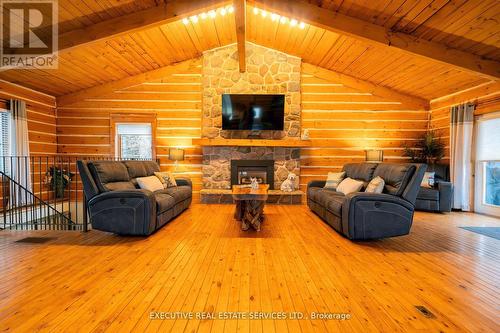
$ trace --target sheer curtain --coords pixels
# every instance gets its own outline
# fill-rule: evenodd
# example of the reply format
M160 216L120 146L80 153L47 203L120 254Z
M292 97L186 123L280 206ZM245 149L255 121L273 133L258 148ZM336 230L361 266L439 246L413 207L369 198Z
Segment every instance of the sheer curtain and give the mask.
M29 142L26 104L24 101L18 100L10 100L11 124L11 129L10 133L11 137L11 152L14 157L10 173L12 178L28 190L32 192L31 172L29 160L30 153L29 150ZM27 196L20 190L16 193L12 193L11 200L17 205L25 205L31 203L31 198Z
M470 198L470 193L472 177L472 147L473 129L474 105L468 103L451 107L450 140L451 157L450 164L450 170L451 180L454 186L453 208L465 211L470 211L471 207Z

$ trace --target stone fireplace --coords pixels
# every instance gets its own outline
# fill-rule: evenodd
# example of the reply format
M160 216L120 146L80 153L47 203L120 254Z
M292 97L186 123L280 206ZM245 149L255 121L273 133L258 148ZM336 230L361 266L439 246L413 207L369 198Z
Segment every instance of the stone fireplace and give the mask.
M256 178L259 184L269 184L269 189L274 189L274 160L231 160L231 185L246 185L251 183L251 178Z
M280 189L281 184L287 177L290 172L294 172L298 177L300 173L300 148L270 147L203 147L202 181L203 180L203 189L231 189L232 181L232 172L238 170L232 168L232 164L241 165L245 165L248 167L255 166L260 163L260 166L265 166L267 170L274 170L268 177L267 181L272 183L271 188ZM272 169L268 169L272 163Z
M281 185L291 172L296 174L296 184L298 188L300 172L300 148L293 146L281 146L273 144L263 146L259 144L255 146L239 145L235 140L259 139L276 140L299 140L301 129L301 98L300 85L301 59L290 55L246 42L247 67L244 73L239 73L237 44L235 44L204 52L202 73L203 77L202 139L219 140L217 145L202 145L202 180L201 201L207 203L232 203L231 186L238 183L247 183L250 177L256 177L270 185L269 201L282 204L300 203L302 192L284 193L280 191ZM230 131L222 130L222 94L285 94L284 131ZM229 141L226 146L219 143L225 140Z

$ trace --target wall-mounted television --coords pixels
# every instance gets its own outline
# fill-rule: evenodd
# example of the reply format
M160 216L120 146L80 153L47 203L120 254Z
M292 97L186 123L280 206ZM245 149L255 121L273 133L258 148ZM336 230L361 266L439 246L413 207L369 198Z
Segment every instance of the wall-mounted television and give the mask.
M284 115L285 95L279 94L222 94L222 130L248 130L252 131L271 130L282 131L284 128Z

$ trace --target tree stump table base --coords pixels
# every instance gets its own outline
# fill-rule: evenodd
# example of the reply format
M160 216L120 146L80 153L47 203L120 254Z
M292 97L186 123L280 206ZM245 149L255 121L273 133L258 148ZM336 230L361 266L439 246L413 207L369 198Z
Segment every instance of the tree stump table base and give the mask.
M264 211L265 201L257 200L237 200L236 203L235 219L241 222L241 226L242 230L246 231L251 227L257 231L260 231L260 226L264 219Z
M265 184L261 184L258 189L252 189L247 187L235 185L233 187L233 191L232 195L236 205L235 213L234 216L236 220L241 221L241 226L242 230L247 230L251 227L257 231L260 231L261 224L264 219L264 208L267 196L269 185Z

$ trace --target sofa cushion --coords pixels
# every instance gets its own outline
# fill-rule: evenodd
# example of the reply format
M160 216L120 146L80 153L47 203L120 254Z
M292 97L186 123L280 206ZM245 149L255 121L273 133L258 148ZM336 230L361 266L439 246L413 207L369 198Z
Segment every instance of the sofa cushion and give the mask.
M332 189L335 190L345 177L345 172L336 173L330 172L328 172L327 179L324 188L328 189Z
M367 186L365 190L365 192L370 193L382 193L385 186L385 182L384 179L378 176L374 178L373 178Z
M420 187L432 188L435 182L435 172L425 172Z
M114 186L107 187L108 183L125 182L129 182L129 175L126 167L123 163L116 161L94 161L88 163L88 167L100 192L105 192L113 190ZM126 186L123 184L117 186L119 187ZM132 188L134 188L132 184Z
M348 177L349 178L344 179L338 186L337 188L337 192L340 192L346 195L352 193L360 191L363 187L364 186L364 182L360 180L356 180Z
M321 192L322 188L316 187L309 187L307 193L308 199L309 199L315 202L319 202L319 195Z
M384 193L387 193L392 195L401 196L403 193L409 181L413 175L416 169L415 165L411 164L398 164L382 163L377 166L373 175L375 177L379 176L384 179L385 183Z
M110 191L130 190L133 190L137 188L130 182L110 182L112 183L108 183L104 186Z
M345 177L349 177L355 179L361 180L364 182L369 182L373 178L374 172L377 166L377 163L350 163L344 165L343 169L346 173Z
M156 172L160 170L158 163L154 161L137 161L125 161L123 162L127 168L130 178L146 177L152 175Z
M160 167L158 163L156 161L150 160L146 160L148 161L142 161L143 164L145 169L148 176L152 175L156 172L160 171Z
M174 197L168 194L155 192L154 194L157 206L157 215L158 215L172 208L173 208L176 203Z
M328 196L328 200L326 202L326 206L325 206L327 210L339 217L342 217L342 206L344 202L346 199L346 197L342 195L331 195L333 196Z
M171 196L175 199L176 204L191 197L192 193L191 188L188 186L176 186L178 187L173 187L165 189L160 190L155 192L155 196L158 193L163 194L167 194Z
M159 179L155 176L150 176L146 177L142 177L136 178L137 181L141 189L145 189L153 192L159 190L163 189L163 185Z
M418 193L417 198L419 200L428 200L439 201L439 192L437 189L431 188L421 187Z
M129 175L130 178L134 178L150 176L147 173L143 163L143 161L124 161L123 163L126 167L128 171Z
M450 181L450 177L449 166L448 164L432 164L432 163L427 165L427 170L425 171L431 172L435 172L435 179L436 181L440 180L445 181Z
M343 194L338 192L335 191L337 190L315 187L310 187L307 194L308 198L309 199L315 202L320 203L322 202L321 199L324 195L324 193L329 194L343 196Z
M173 187L177 186L177 184L175 178L171 172L154 172L154 175L160 180L164 187L165 188Z

